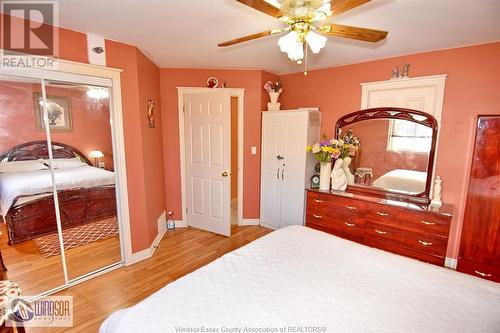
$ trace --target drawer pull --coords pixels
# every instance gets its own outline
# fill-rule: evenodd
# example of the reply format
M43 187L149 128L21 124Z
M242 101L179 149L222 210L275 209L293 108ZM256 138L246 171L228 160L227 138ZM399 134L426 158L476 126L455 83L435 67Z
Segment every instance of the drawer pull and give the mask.
M322 216L321 215L317 215L313 214L313 217L318 219L322 219Z
M380 216L389 216L389 214L387 213L377 211L376 213Z
M375 229L375 232L379 234L383 235L387 234L387 232L378 230L379 229Z
M357 207L353 206L346 206L344 207L350 210L357 210Z
M475 273L483 277L491 277L492 275L492 274L480 272L480 271L475 270Z
M355 227L355 224L353 223L344 222L345 225L349 227Z
M428 221L421 220L420 222L425 225L431 226L429 225L434 225L437 223L432 222L428 222Z
M314 199L314 202L319 203L323 203L323 200L318 199Z
M418 240L419 243L425 246L431 246L432 244L432 242L427 242L420 240Z

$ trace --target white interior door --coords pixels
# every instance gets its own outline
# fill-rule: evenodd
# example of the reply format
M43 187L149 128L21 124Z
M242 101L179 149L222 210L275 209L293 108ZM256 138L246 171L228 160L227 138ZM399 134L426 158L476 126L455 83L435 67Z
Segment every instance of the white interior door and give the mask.
M439 126L441 117L444 94L446 75L435 75L437 76L418 77L401 80L392 80L369 83L362 83L362 92L361 109L380 107L395 107L408 108L422 111L435 116Z
M368 99L368 108L381 107L396 107L407 108L426 112L433 115L437 115L436 108L436 96L434 87L413 87L411 88L407 88L375 91L371 92Z
M213 92L184 95L185 149L186 173L186 209L188 225L215 233L230 236L230 182L231 150L230 97L229 92L215 91Z
M434 116L437 121L438 127L438 135L435 153L438 157L439 137L439 133L441 125L441 117L443 104L446 75L437 75L435 76L419 77L401 80L392 80L370 83L362 83L362 90L361 109L365 109L379 107L396 107L413 109L425 112ZM432 181L433 183L436 170L435 166L438 159L434 159ZM432 186L430 196L432 198Z

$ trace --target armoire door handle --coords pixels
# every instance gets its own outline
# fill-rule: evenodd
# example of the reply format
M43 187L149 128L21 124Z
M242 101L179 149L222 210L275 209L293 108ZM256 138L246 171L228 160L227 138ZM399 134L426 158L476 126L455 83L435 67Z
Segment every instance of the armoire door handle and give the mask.
M277 174L277 179L279 179L279 168L277 168L277 173L276 176Z
M284 179L284 169L282 169L282 174L281 175L283 181Z

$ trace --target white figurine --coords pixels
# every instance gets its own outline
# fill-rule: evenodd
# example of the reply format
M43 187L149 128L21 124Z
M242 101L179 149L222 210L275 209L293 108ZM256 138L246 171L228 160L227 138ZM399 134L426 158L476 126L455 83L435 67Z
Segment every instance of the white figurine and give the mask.
M355 177L352 173L349 167L352 161L351 157L345 157L343 160L343 165L342 167L346 175L347 179L348 185L353 185L355 182Z
M437 176L435 180L433 195L433 198L431 202L431 206L437 207L441 207L442 205L441 197L442 193L442 180L440 176Z
M332 170L331 175L332 180L331 189L335 191L345 191L347 187L347 178L343 169L342 168L343 163L342 159L337 159Z

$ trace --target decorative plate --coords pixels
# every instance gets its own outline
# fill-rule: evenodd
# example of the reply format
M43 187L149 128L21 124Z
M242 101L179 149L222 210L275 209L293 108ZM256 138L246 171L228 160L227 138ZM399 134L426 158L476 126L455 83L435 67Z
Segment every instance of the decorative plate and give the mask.
M217 78L213 77L209 77L207 80L207 87L212 88L216 88L218 86L218 82Z

